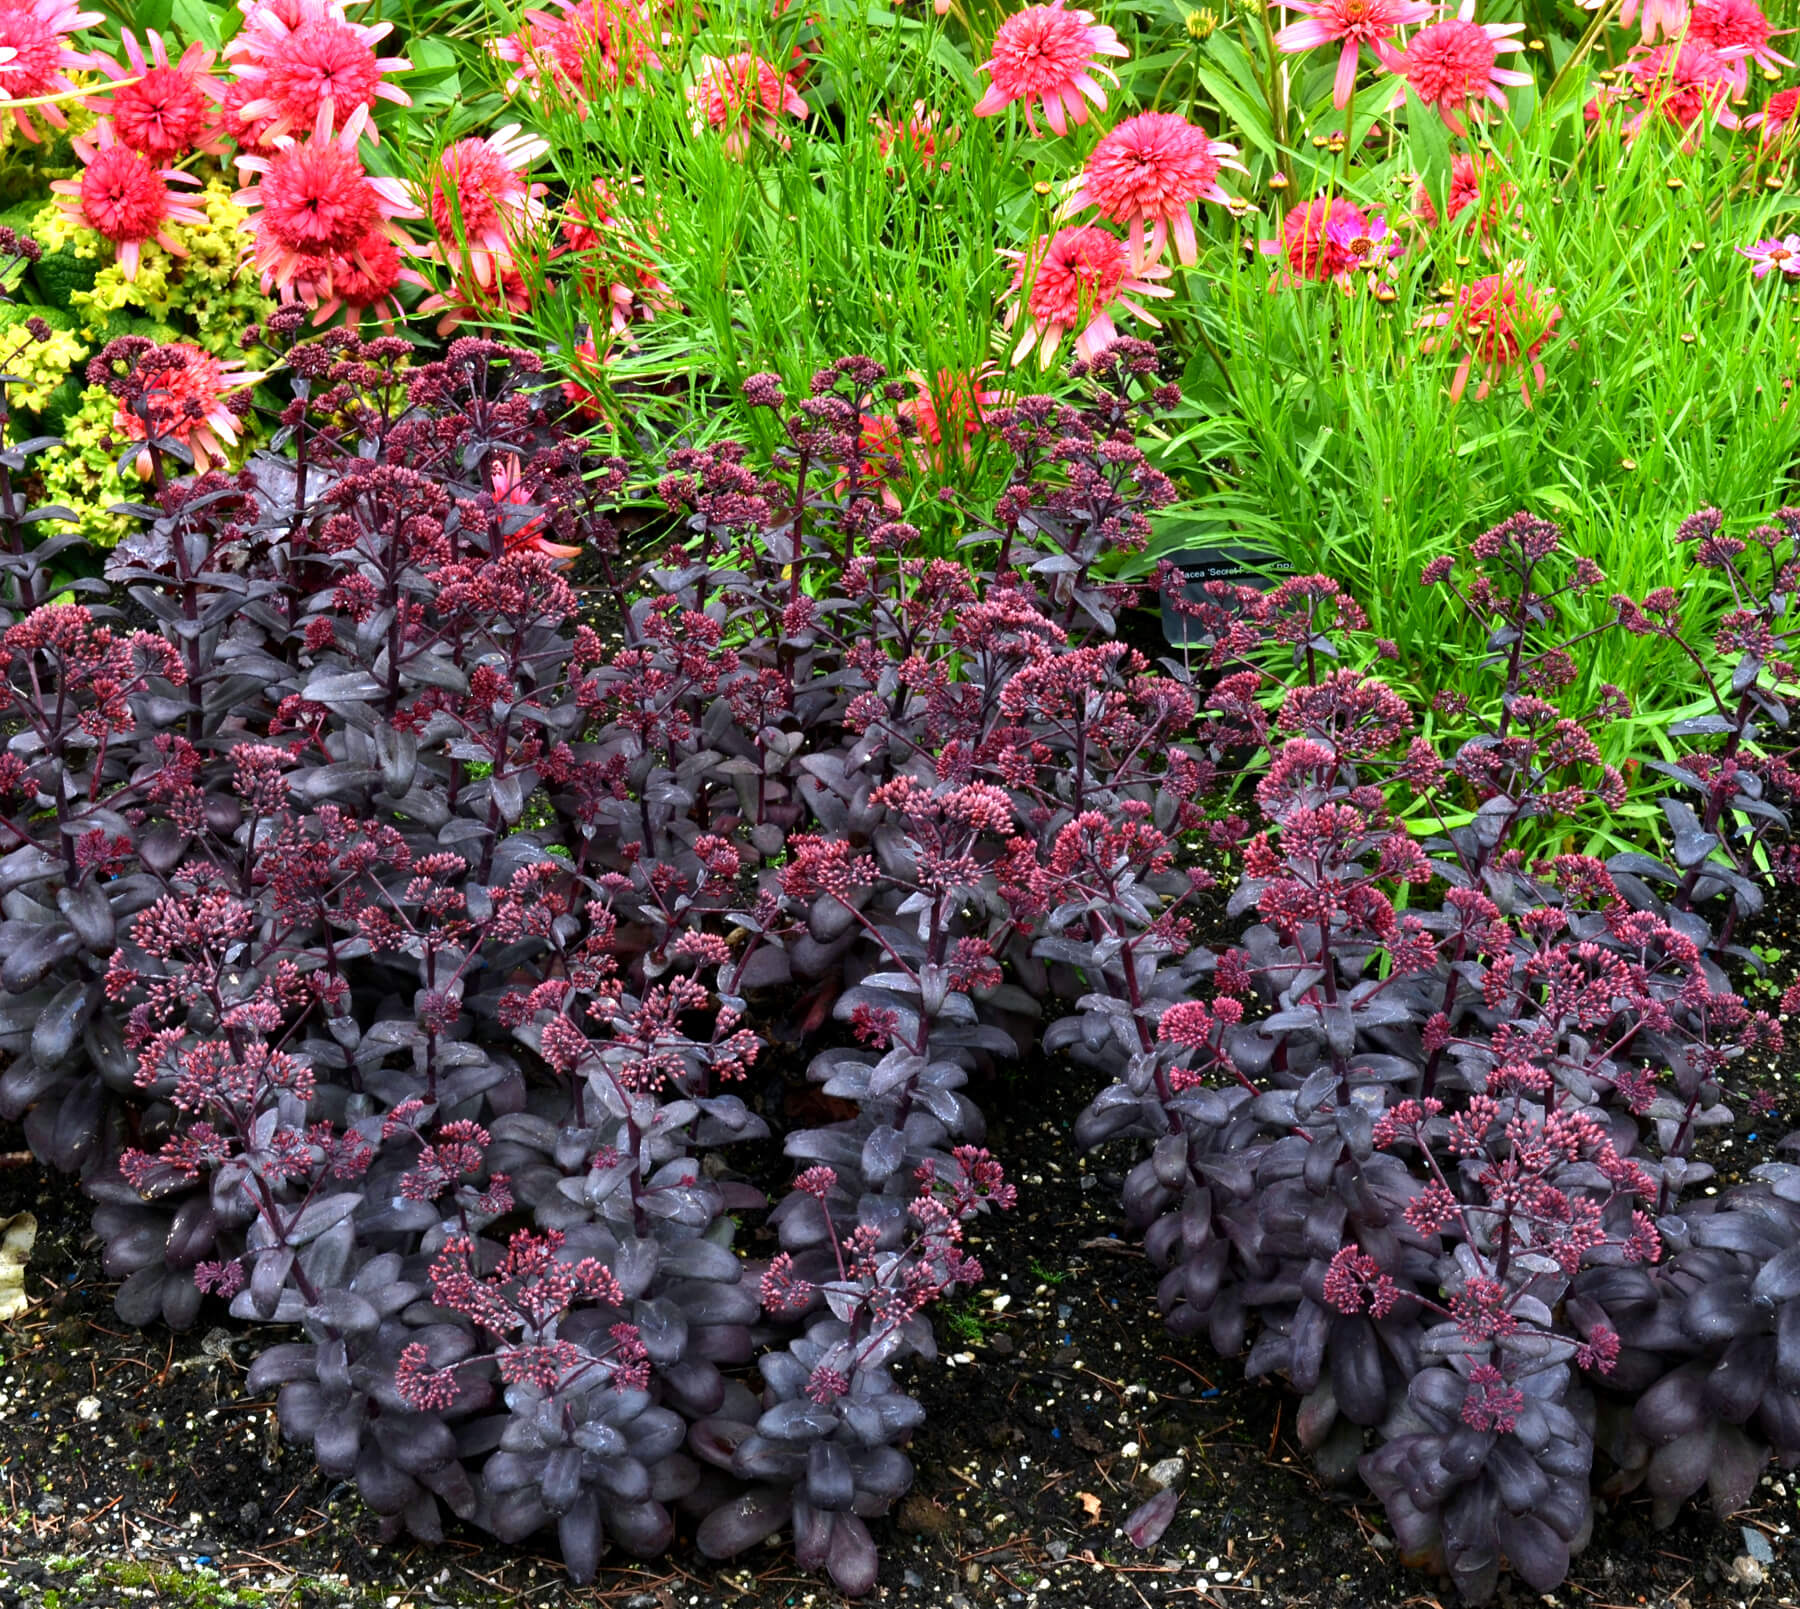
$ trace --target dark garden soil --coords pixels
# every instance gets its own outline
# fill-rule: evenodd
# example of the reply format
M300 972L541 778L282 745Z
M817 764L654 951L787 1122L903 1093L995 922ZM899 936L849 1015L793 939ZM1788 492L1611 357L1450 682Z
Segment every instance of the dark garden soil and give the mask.
M1116 1198L1121 1154L1078 1155L1069 1126L1090 1091L1087 1077L1061 1062L1037 1063L974 1092L993 1123L990 1144L1020 1188L1017 1212L976 1225L988 1283L937 1314L948 1366L916 1371L928 1419L912 1448L918 1483L890 1520L876 1523L884 1561L875 1601L899 1609L1146 1609L1153 1604L1259 1609L1263 1606L1450 1606L1449 1585L1399 1568L1377 1503L1319 1487L1291 1438L1293 1401L1275 1386L1246 1384L1240 1365L1166 1335L1154 1311L1155 1272L1124 1236ZM188 1335L124 1330L86 1232L87 1206L68 1182L22 1161L0 1169L0 1217L31 1209L41 1225L27 1280L34 1307L0 1335L0 1609L176 1604L421 1609L434 1604L574 1602L648 1609L800 1609L841 1603L825 1583L799 1574L780 1540L723 1569L701 1567L690 1544L663 1562L605 1570L590 1589L569 1589L550 1546L501 1552L454 1528L442 1546L384 1545L350 1485L320 1475L309 1455L280 1443L270 1401L246 1399L242 1375L268 1332L204 1324ZM1594 1541L1549 1604L1611 1609L1693 1609L1800 1603L1791 1554L1800 1481L1768 1476L1753 1507L1722 1526L1698 1511L1657 1533L1641 1495L1602 1509ZM1185 1491L1177 1518L1152 1552L1137 1553L1119 1531L1125 1514L1168 1479ZM1800 903L1761 924L1753 942L1780 952L1771 976L1786 983L1800 962ZM1765 1153L1779 1119L1719 1140L1715 1159L1727 1178ZM1800 1053L1753 1073L1791 1120L1800 1114ZM1500 1604L1525 1604L1535 1595L1503 1584ZM19 1144L17 1131L0 1127L0 1152Z

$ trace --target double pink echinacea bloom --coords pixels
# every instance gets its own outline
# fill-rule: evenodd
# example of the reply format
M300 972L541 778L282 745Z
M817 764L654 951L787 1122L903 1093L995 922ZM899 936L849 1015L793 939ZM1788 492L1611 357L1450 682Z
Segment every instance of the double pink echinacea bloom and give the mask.
M1176 113L1148 112L1124 120L1099 141L1065 206L1065 218L1091 206L1110 222L1128 227L1133 270L1159 259L1169 238L1174 239L1180 263L1191 266L1197 261L1197 245L1191 208L1199 200L1225 205L1232 201L1217 180L1226 166L1247 173L1234 146L1214 139Z
M1408 88L1425 104L1436 108L1450 130L1465 135L1464 112L1482 113L1489 102L1503 111L1508 108L1506 89L1531 83L1530 73L1498 66L1499 53L1524 50L1525 46L1515 35L1522 33L1526 24L1478 24L1473 21L1474 0L1465 0L1456 16L1421 27L1400 50L1384 42L1376 46L1385 68L1403 80L1390 102L1390 110L1404 106Z
M709 127L724 134L722 145L728 156L741 157L749 150L752 134L759 130L784 148L790 142L779 121L783 113L805 120L812 110L782 69L751 52L739 52L725 58L703 56L697 61L695 77L687 92L695 134Z
M1426 352L1448 349L1461 353L1450 389L1451 402L1461 401L1471 376L1479 372L1476 401L1485 400L1494 382L1517 371L1521 398L1528 409L1532 406L1532 380L1541 392L1547 381L1540 356L1561 316L1561 308L1550 302L1550 294L1523 281L1512 268L1459 287L1455 300L1425 316L1421 323L1438 331L1422 344Z
M1011 355L1011 365L1020 365L1037 349L1041 368L1049 366L1064 339L1073 332L1077 356L1091 360L1119 338L1114 310L1129 314L1155 328L1159 322L1134 297L1170 297L1173 290L1156 282L1170 277L1170 268L1153 264L1134 270L1126 243L1097 225L1061 229L1032 252L1006 252L1018 264L1012 288L1015 297L1005 314L1006 329L1022 322L1026 326Z
M1103 112L1107 107L1106 95L1095 74L1117 81L1116 75L1099 60L1100 56L1129 57L1129 53L1112 28L1098 23L1091 12L1067 10L1062 0L1030 6L1008 18L997 31L990 58L975 69L990 74L990 87L972 111L978 118L996 115L1015 102L1023 102L1028 126L1036 136L1035 111L1040 108L1054 133L1064 135L1069 125L1087 122L1089 100Z
M1438 6L1425 0L1289 0L1289 9L1303 13L1303 20L1286 26L1275 35L1275 46L1284 52L1297 53L1340 42L1342 46L1334 81L1334 104L1341 110L1349 106L1363 44L1379 51L1399 28L1427 21L1437 13Z

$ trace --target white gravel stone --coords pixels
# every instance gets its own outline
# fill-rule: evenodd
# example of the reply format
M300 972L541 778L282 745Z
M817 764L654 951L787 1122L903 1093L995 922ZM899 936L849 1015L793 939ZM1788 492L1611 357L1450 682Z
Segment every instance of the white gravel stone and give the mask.
M1185 1474L1186 1466L1185 1459L1180 1456L1172 1456L1159 1460L1146 1471L1147 1477L1152 1484L1159 1489L1171 1487L1181 1480Z

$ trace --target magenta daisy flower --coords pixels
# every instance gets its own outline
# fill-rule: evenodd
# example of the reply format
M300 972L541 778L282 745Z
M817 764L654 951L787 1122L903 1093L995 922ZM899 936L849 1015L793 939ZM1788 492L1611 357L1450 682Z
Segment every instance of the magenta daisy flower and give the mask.
M1800 278L1800 234L1790 234L1784 237L1762 240L1747 248L1739 247L1738 252L1751 260L1753 277L1760 280L1777 271L1787 278Z
M606 183L596 180L591 192L569 198L561 223L561 246L552 256L574 255L581 264L577 275L586 292L607 304L612 336L624 336L633 322L650 320L673 305L644 242L654 246L659 231L654 222L639 226L613 213L614 197Z
M222 91L210 74L216 55L197 42L189 45L178 60L172 60L162 35L147 30L143 46L129 29L120 36L126 59L123 64L96 53L91 64L120 85L87 101L88 108L110 118L119 143L159 162L171 162L198 150L217 155L225 150L216 107Z
M1460 288L1454 301L1429 313L1420 323L1440 330L1422 344L1427 353L1447 348L1462 354L1449 391L1452 402L1460 401L1472 374L1480 370L1476 401L1485 400L1493 382L1517 370L1521 397L1528 409L1532 404L1531 382L1534 378L1540 391L1545 384L1545 371L1539 356L1561 315L1561 308L1550 303L1550 294L1528 284L1510 272L1486 276Z
M888 162L887 174L902 184L910 171L915 169L928 177L949 170L950 164L939 160L940 111L927 108L924 100L914 100L910 117L903 121L874 114L871 118L880 152ZM955 138L954 131L944 143L946 150Z
M1130 54L1112 28L1097 23L1093 13L1065 9L1064 0L1053 0L1053 4L1030 6L1004 21L996 34L990 58L975 70L990 74L990 88L972 110L977 117L995 116L1014 102L1024 102L1027 125L1037 135L1034 112L1039 102L1051 129L1060 137L1070 124L1083 125L1088 117L1087 100L1103 111L1107 108L1106 94L1093 75L1100 74L1117 83L1117 76L1098 59L1103 56L1126 58Z
M101 12L83 12L77 0L9 0L0 7L0 100L22 102L77 93L68 71L89 69L96 65L95 57L72 48L67 36L105 21ZM16 104L9 108L16 127L27 140L37 143L41 137L32 116L40 113L54 128L67 128L67 118L60 106L52 103L29 107Z
M708 128L724 133L723 147L728 156L741 157L748 151L753 133L759 130L785 148L790 143L778 120L783 113L805 120L812 111L785 73L771 63L750 52L739 52L725 58L703 56L697 62L696 75L687 92L694 130L697 134Z
M1361 46L1367 44L1378 50L1399 28L1426 21L1437 13L1438 6L1419 0L1289 0L1289 8L1303 13L1303 20L1283 28L1274 36L1277 49L1296 54L1341 41L1342 46L1334 82L1334 103L1341 111L1351 100Z
M458 266L452 265L447 286L420 302L416 310L419 315L441 314L435 329L440 336L447 335L464 322L490 323L496 320L518 317L529 310L532 302L531 289L510 259L495 259L493 277L484 285Z
M1276 239L1260 242L1262 254L1282 257L1287 267L1271 281L1270 290L1299 281L1334 281L1347 290L1355 289L1355 275L1377 270L1401 254L1402 247L1380 212L1369 214L1342 196L1314 198L1287 211Z
M1457 16L1421 28L1400 51L1384 43L1377 47L1387 68L1405 81L1390 103L1393 109L1406 104L1405 87L1410 87L1422 102L1435 107L1453 133L1467 134L1462 118L1465 110L1481 110L1485 101L1507 110L1505 87L1531 83L1531 74L1497 66L1499 53L1524 50L1524 44L1514 36L1524 31L1525 24L1476 24L1473 19L1474 0L1465 0Z
M1246 172L1233 145L1213 139L1176 113L1149 112L1124 120L1099 141L1065 207L1065 217L1092 205L1105 220L1128 227L1133 268L1158 259L1172 234L1181 264L1193 265L1198 257L1191 207L1198 200L1227 204L1230 198L1217 182L1222 167Z
M97 232L112 244L126 280L136 279L144 245L153 241L175 257L188 254L166 227L171 222L203 226L206 216L187 199L171 193L169 184L198 185L197 177L171 167L160 167L153 159L120 143L110 121L98 122L89 137L77 137L71 144L85 166L80 178L52 182L49 189L65 198L60 204L71 220Z
M934 382L918 372L907 375L918 388L916 398L900 403L897 413L912 420L916 433L911 455L921 460L928 472L940 478L947 476L954 465L968 460L973 439L984 429L989 415L1012 403L1013 397L993 383L996 377L989 365L972 372L939 369Z
M1134 270L1126 243L1101 228L1092 225L1062 229L1032 252L1005 252L1018 264L1004 326L1026 325L1010 359L1013 367L1023 363L1037 348L1041 367L1048 367L1065 337L1074 332L1076 355L1090 360L1119 338L1113 312L1123 311L1156 328L1159 322L1133 297L1169 297L1172 289L1154 282L1170 277L1171 269L1157 264Z

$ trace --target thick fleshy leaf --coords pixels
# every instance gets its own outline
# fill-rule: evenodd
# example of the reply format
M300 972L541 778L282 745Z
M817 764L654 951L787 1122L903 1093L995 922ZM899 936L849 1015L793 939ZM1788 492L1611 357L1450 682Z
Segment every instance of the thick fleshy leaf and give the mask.
M788 1522L791 1512L791 1499L785 1491L770 1486L759 1486L750 1489L706 1516L696 1532L696 1543L704 1556L715 1560L733 1557L771 1536Z

